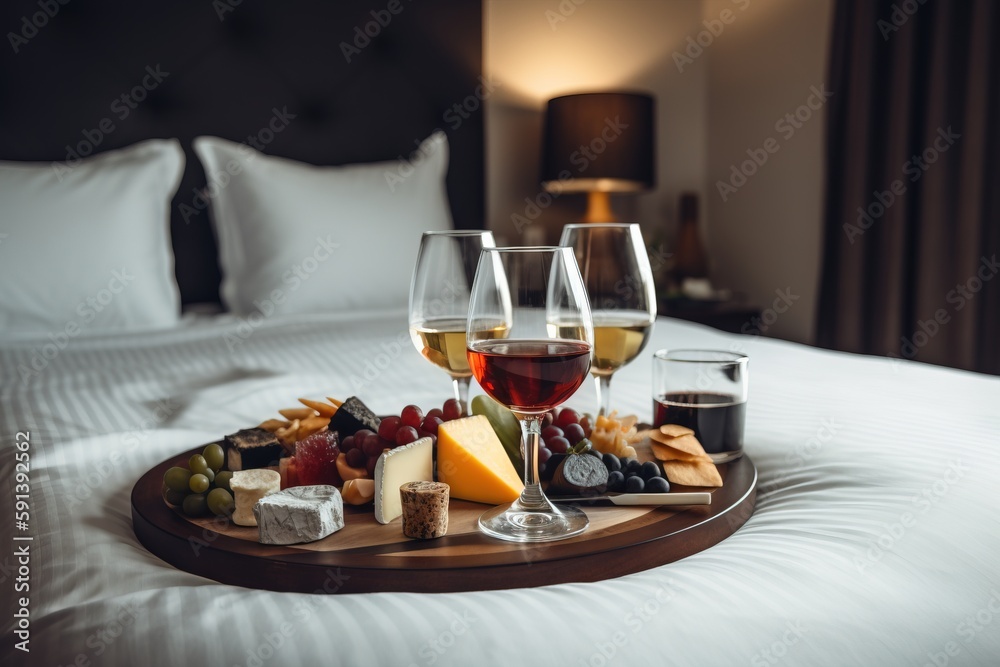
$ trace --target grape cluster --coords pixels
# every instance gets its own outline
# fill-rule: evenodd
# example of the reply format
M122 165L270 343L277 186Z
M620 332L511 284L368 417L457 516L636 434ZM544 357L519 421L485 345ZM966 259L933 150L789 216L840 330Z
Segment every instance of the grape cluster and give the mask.
M232 472L221 470L224 464L225 454L221 445L213 443L206 446L201 454L192 455L189 459L186 467L175 466L168 469L164 475L161 490L164 500L171 505L181 507L184 514L193 517L202 516L209 512L218 516L231 516L235 505L230 484Z
M544 414L541 425L542 429L538 455L539 471L542 475L546 473L546 464L554 454L566 454L569 449L575 446L583 440L590 437L592 430L591 418L587 415L582 415L569 407L561 410L553 410Z
M614 454L606 453L601 458L609 472L608 483L608 491L613 492L640 493L667 493L670 488L669 483L661 474L659 465L654 460L641 463L636 458L620 458Z
M361 429L354 434L343 439L340 446L346 457L347 464L353 468L365 468L369 476L373 476L378 459L385 449L391 449L409 444L423 437L429 437L436 443L438 428L441 423L461 418L463 414L459 401L453 398L444 402L442 409L434 408L425 413L417 405L408 405L403 408L399 416L390 416L382 419L376 432L366 429Z

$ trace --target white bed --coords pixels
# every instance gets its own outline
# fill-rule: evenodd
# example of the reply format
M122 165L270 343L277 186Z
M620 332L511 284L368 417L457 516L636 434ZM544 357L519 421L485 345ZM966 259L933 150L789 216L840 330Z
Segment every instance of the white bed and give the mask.
M61 665L647 665L849 665L997 664L1000 659L1000 458L1000 379L902 361L852 356L759 338L733 336L674 320L659 319L647 353L615 377L615 406L648 419L651 406L648 352L661 347L738 348L752 357L746 448L761 474L756 512L737 533L709 550L652 571L600 583L460 594L301 595L264 592L226 586L177 570L143 549L132 532L128 491L143 472L169 456L260 421L302 396L358 394L378 412L391 414L409 402L432 408L449 395L447 378L424 362L408 342L404 312L360 318L310 317L275 319L239 331L233 318L194 320L172 330L75 338L37 373L20 374L49 340L8 340L0 345L0 424L4 497L12 499L17 432L30 430L30 530L17 531L10 510L1 518L6 554L1 558L5 619L2 664ZM30 655L16 650L11 613L17 569L14 535L30 535ZM570 404L588 410L594 397L589 383Z

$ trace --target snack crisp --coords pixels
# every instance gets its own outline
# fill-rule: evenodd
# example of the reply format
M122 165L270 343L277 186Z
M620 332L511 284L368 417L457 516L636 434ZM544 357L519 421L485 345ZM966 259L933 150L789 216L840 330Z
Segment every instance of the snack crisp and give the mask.
M649 433L651 449L655 457L661 461L666 477L670 482L688 486L721 487L723 483L718 470L691 429L675 424L667 424Z

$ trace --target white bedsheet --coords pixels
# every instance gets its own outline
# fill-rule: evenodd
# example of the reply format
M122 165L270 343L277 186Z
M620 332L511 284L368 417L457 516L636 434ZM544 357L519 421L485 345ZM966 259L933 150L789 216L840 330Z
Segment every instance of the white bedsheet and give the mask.
M707 551L651 571L600 583L460 594L300 595L254 591L219 584L175 569L144 550L132 532L128 492L141 473L170 455L258 422L301 396L360 394L377 412L393 413L409 402L432 408L449 396L450 384L411 349L402 312L371 319L304 318L239 325L234 319L197 322L169 332L73 339L50 360L43 341L0 343L0 419L4 549L0 561L4 624L3 664L60 665L533 665L963 665L1000 663L1000 379L901 361L838 354L766 339L733 336L673 320L659 320L647 353L613 379L614 405L648 419L651 407L648 353L660 347L738 348L752 356L746 448L759 469L761 488L756 513L738 533ZM15 534L30 536L30 655L14 649ZM12 511L16 432L31 431L30 530L17 531ZM570 404L590 410L594 392L589 383ZM46 364L32 368L35 351Z

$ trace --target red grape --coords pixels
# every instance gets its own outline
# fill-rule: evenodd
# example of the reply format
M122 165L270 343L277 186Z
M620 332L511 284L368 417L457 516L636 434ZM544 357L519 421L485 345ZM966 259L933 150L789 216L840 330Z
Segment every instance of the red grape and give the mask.
M357 468L364 467L367 460L364 452L360 449L355 448L347 451L346 454L346 461L348 465L353 468Z
M378 431L379 436L387 440L394 440L396 433L401 425L401 418L394 416L390 416L381 420Z
M548 426L541 431L541 436L546 439L557 437L561 437L565 435L564 431L560 428L556 426Z
M393 449L396 445L395 440L387 440L383 438L379 437L378 439L382 452L386 449Z
M538 463L543 464L549 460L553 453L551 450L545 447L540 447L538 451Z
M376 465L380 457L370 457L367 461L365 466L369 476L374 477Z
M564 428L570 424L575 424L579 422L581 415L571 408L563 408L555 419L555 425L561 428Z
M567 440L573 445L577 444L586 437L584 430L579 424L568 424L564 430L564 434Z
M570 442L564 437L560 436L549 439L546 439L546 445L552 452L561 454L566 453L570 446Z
M364 440L370 435L374 435L373 431L366 429L360 429L354 434L355 442L355 446L359 447L363 446Z
M407 405L401 412L401 420L403 425L411 427L415 430L415 429L419 428L424 418L422 410L417 405Z
M440 417L436 417L429 414L424 419L421 425L421 430L433 435L437 434L439 425L444 422Z
M406 425L399 429L396 435L395 441L398 446L403 446L411 443L415 441L419 438L419 435L416 428L412 426Z
M554 417L552 411L547 411L549 412L544 413L541 423L541 428L544 429L548 427L553 425L554 421Z
M443 417L444 421L452 421L461 418L463 414L460 402L456 399L452 398L444 402L443 409Z
M383 448L382 441L378 436L373 434L365 438L362 448L365 455L369 457L378 457L382 452Z
M355 448L355 439L353 435L345 438L341 443L341 450L345 452L349 451Z
M584 429L585 437L589 438L593 430L591 418L587 415L583 415L580 419L579 424Z

